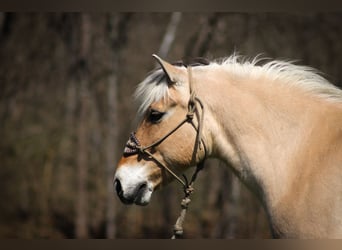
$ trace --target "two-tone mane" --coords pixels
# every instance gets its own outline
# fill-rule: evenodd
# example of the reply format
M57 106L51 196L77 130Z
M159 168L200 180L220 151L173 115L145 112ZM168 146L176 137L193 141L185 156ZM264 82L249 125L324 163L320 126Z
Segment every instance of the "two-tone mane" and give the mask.
M327 101L342 102L342 90L338 88L322 77L319 71L311 67L292 64L292 61L272 60L262 64L259 64L263 61L267 61L267 59L256 57L250 60L235 54L225 58L208 62L202 60L197 63L192 63L191 66L204 67L209 70L212 68L221 68L234 75L256 78L263 76L268 78L275 83L286 84L290 87L297 87L301 88L305 91L326 99ZM164 73L161 68L153 71L146 77L144 81L139 84L134 95L140 106L138 114L143 114L148 108L150 104L163 98L167 98L169 93L167 85L161 83L166 81ZM175 63L174 65L178 67L186 67L181 63Z

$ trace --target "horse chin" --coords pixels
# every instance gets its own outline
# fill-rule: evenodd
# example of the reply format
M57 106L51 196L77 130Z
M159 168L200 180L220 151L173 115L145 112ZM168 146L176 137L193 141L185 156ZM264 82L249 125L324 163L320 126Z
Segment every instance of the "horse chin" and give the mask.
M149 201L135 201L135 203L133 204L140 206L147 206L149 203Z
M147 188L143 190L141 190L135 198L134 200L134 204L141 206L145 206L149 204L152 196L153 190L154 189Z

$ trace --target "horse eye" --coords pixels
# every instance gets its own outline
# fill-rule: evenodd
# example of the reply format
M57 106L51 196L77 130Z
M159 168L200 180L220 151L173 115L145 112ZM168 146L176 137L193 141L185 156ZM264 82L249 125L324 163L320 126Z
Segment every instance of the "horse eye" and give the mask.
M151 123L156 123L160 122L162 118L165 113L164 112L160 112L155 110L151 110L149 114L148 119Z

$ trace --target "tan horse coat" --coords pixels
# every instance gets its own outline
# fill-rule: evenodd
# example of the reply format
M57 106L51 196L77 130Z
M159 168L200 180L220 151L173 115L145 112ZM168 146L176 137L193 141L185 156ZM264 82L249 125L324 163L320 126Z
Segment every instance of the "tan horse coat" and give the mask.
M227 163L240 178L261 200L268 214L275 237L308 238L342 238L342 91L332 86L309 68L296 66L289 63L273 61L262 66L255 66L256 62L240 62L233 56L220 63L213 63L208 66L193 67L193 80L196 93L205 105L205 115L203 137L207 144L209 156L219 158ZM155 93L149 95L145 90L151 79L142 83L137 94L140 99L150 99L141 106L141 112L146 113L151 106L163 110L170 116L165 119L165 124L159 124L157 129L147 123L145 117L136 132L144 140L149 135L161 136L167 129L162 128L171 126L182 115L189 97L187 75L185 68L172 66L165 62L164 72L177 80L175 84L162 87ZM190 128L184 128L172 139L156 150L158 157L167 164L175 166L178 172L189 160L194 133ZM148 202L153 190L163 182L161 171L151 162L139 162L136 156L122 159L118 167L116 178L122 183L122 189L136 185L124 178L123 169L140 169L134 179L148 179L149 191ZM174 150L172 157L168 157L168 150ZM149 171L154 174L152 180L147 173L141 174ZM183 147L180 142L188 141L187 146ZM169 146L176 142L180 145L176 147Z

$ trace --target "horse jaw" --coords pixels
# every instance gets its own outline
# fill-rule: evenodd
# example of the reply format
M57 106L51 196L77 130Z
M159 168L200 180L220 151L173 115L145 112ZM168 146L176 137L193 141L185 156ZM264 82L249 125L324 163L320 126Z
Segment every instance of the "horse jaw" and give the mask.
M147 166L138 164L136 165L125 164L125 165L120 166L116 172L114 179L114 188L116 191L118 196L123 203L129 205L134 203L134 204L142 206L148 205L151 199L154 188L154 183L148 180L147 172L148 172Z

